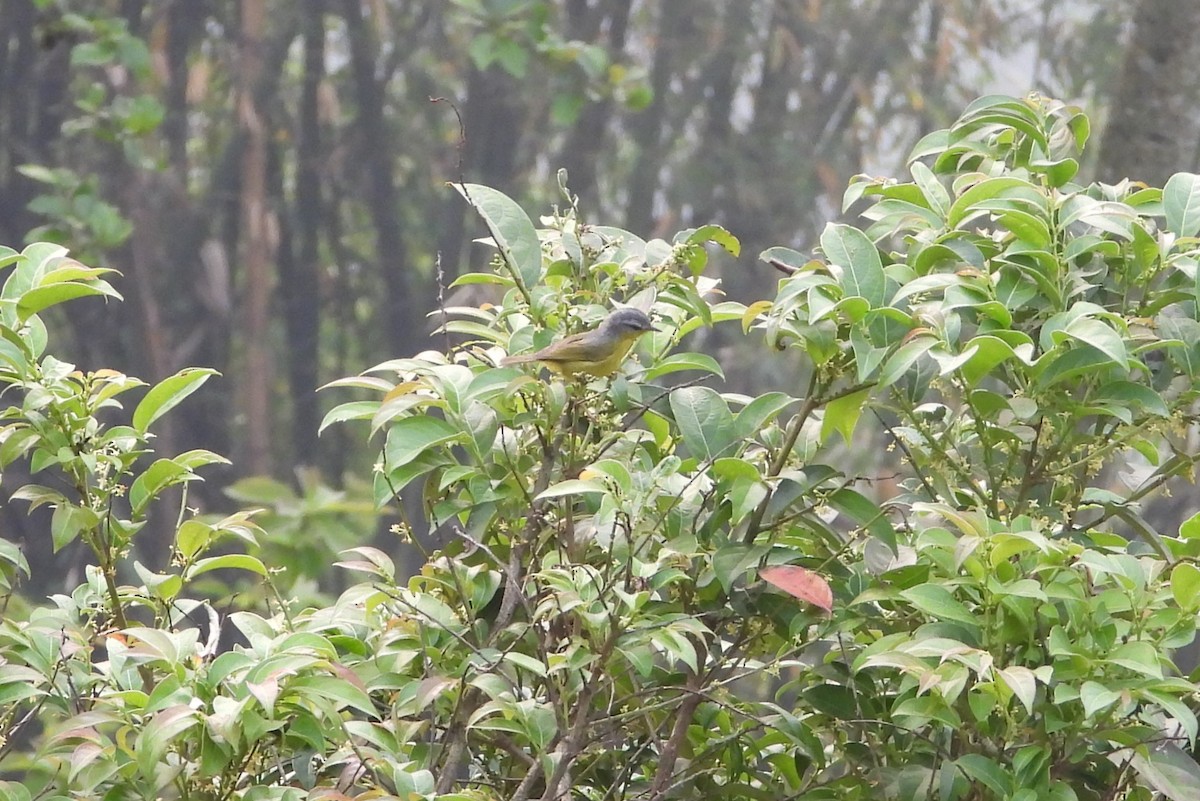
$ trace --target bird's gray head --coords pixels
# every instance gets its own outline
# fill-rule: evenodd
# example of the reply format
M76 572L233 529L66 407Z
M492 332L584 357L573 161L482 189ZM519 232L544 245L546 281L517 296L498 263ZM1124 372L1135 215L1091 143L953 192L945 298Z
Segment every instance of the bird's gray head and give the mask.
M623 307L615 310L604 321L604 327L614 332L622 334L641 333L653 330L652 322L647 314L638 309L630 307Z

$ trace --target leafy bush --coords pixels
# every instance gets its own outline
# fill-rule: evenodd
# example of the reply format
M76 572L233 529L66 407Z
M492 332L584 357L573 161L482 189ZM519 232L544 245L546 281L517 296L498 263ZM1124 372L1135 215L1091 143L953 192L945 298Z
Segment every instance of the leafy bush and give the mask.
M866 229L830 224L816 260L779 247L762 255L785 274L775 299L746 306L720 298L706 245L738 251L737 239L716 225L679 233L670 243L583 221L571 196L539 231L511 199L480 185L458 187L487 224L496 250L492 271L459 279L496 287L493 305L445 310L457 347L390 361L334 385L374 394L333 408L324 425L362 420L383 439L373 487L377 504L420 505L425 519L396 524L402 538L430 551L419 574L403 579L387 553L364 545L345 552L340 566L365 577L329 605L220 615L191 580L220 566L269 577L263 562L243 553L202 554L224 532L252 540L256 528L245 513L214 524L182 515L171 571L158 575L127 561L128 542L164 487L190 481L210 453L146 460L148 426L207 375L186 371L146 393L127 426L104 427L94 414L135 381L110 374L79 376L44 352L39 302L110 290L96 271L65 273L60 250L27 249L0 295L3 379L24 392L0 447L4 465L27 453L36 470L60 470L74 494L28 488L19 495L55 506L55 542L85 538L99 565L75 594L0 625L0 721L11 744L41 728L35 757L0 750L0 767L27 773L10 796L206 797L593 798L742 797L824 799L1190 799L1200 795L1193 682L1172 664L1172 651L1193 641L1200 602L1200 517L1177 533L1154 531L1139 504L1196 461L1181 435L1191 427L1200 339L1195 288L1200 178L1180 173L1163 188L1072 184L1089 127L1083 114L1048 100L986 97L915 150L911 182L855 178L846 206L868 199ZM527 367L498 367L500 358L595 324L617 301L649 311L658 325L612 379L551 381ZM713 358L682 347L711 324L734 322L807 359L805 390L750 397L705 386L723 376ZM869 436L891 438L903 475L898 495L873 501L868 480L837 466ZM1103 466L1130 463L1124 490L1103 481ZM5 547L8 576L26 566Z
M974 102L951 129L928 135L914 150L910 182L857 178L847 190L846 205L871 197L866 230L832 224L821 239L826 261L812 262L780 249L763 255L790 274L765 316L768 339L805 351L815 365L813 391L817 398L859 381L872 388L826 409L816 440L852 428L861 408L869 404L912 473L886 507L906 522L897 548L886 548L852 535L833 569L846 608L818 638L827 654L788 685L815 710L803 722L827 740L828 798L878 783L888 798L1145 798L1149 787L1176 799L1197 797L1200 773L1186 750L1195 746L1194 683L1180 676L1170 655L1196 635L1198 518L1173 538L1152 530L1138 504L1174 476L1189 472L1197 457L1180 436L1193 425L1198 345L1196 266L1200 177L1177 174L1162 191L1126 182L1116 186L1072 184L1089 125L1082 113L1049 100L987 97ZM1133 462L1128 489L1117 491L1101 482L1104 464ZM1114 532L1118 521L1141 539L1132 544Z

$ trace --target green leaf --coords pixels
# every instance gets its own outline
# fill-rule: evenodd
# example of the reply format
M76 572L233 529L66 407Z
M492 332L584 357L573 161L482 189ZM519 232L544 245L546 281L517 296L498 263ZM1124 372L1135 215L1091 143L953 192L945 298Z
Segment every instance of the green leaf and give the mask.
M955 764L974 781L982 783L1000 798L1004 798L1008 795L1011 785L1011 777L997 762L990 758L980 754L966 754L956 759Z
M722 547L713 554L712 559L713 572L723 589L727 594L735 582L750 570L756 568L770 549L768 545L734 543Z
M674 354L656 362L653 366L647 369L642 377L642 381L651 381L664 375L687 370L700 370L724 378L723 372L719 364L711 357L705 354L689 352Z
M1140 692L1143 697L1158 705L1181 726L1189 741L1194 746L1200 723L1189 705L1190 698L1195 691L1195 685L1182 679L1167 679L1157 685L1162 687L1162 690L1144 689Z
M194 470L198 468L213 464L219 464L228 465L232 463L222 456L206 449L193 449L174 456L172 461L190 470Z
M27 576L31 575L28 561L18 545L0 537L0 588L6 592L12 589L8 579L13 577L13 572L18 572Z
M180 704L163 710L157 714L138 732L134 749L139 772L149 779L154 779L160 762L177 737L199 723L198 713L186 705Z
M1130 641L1119 646L1109 654L1107 661L1139 674L1155 678L1162 678L1163 674L1158 652L1151 643L1144 641Z
M1080 688L1079 693L1080 700L1084 708L1085 717L1091 717L1097 713L1111 706L1121 699L1121 694L1094 681L1085 681Z
M1088 398L1089 403L1096 404L1109 402L1118 403L1137 408L1146 413L1161 417L1169 417L1170 413L1160 394L1147 386L1129 381L1112 381L1098 388L1095 394Z
M1170 743L1160 743L1146 750L1137 749L1132 752L1131 763L1143 781L1172 801L1194 801L1200 797L1200 767L1190 755L1178 746Z
M821 247L830 263L840 268L842 272L840 282L847 296L863 297L874 308L884 305L886 298L886 279L879 252L874 243L862 232L848 225L829 223L820 237Z
M939 129L923 136L913 147L906 160L912 162L933 155L938 155L945 151L950 142L950 131L946 129ZM848 204L843 205L848 208Z
M1115 363L1123 367L1128 367L1128 357L1124 342L1121 337L1113 328L1102 321L1091 317L1081 317L1069 323L1062 333L1084 345L1088 345L1105 354Z
M185 467L170 459L158 459L143 473L135 479L129 490L129 499L131 511L135 517L143 513L147 504L165 488L181 482L198 478Z
M855 359L856 373L856 379L860 382L864 382L875 373L888 353L888 348L875 346L867 331L862 326L852 326L850 333L850 340Z
M953 133L960 136L973 131L985 125L992 126L1001 126L1021 132L1039 146L1040 150L1045 151L1048 147L1044 126L1034 102L1026 99L1012 97L1007 95L987 95L970 102L952 128Z
M651 637L651 642L672 660L681 660L694 674L698 669L697 647L683 634L669 628L664 628L654 633Z
M1094 347L1085 344L1066 351L1051 351L1040 357L1034 371L1036 384L1042 388L1085 374L1100 372L1103 368L1113 366L1111 357Z
M757 434L791 404L796 403L797 399L780 392L769 392L757 397L741 409L736 416L734 422L734 436L736 440L746 440Z
M1083 223L1126 240L1132 240L1134 223L1138 218L1136 212L1126 204L1108 201L1099 201L1082 194L1074 194L1066 201L1060 210L1060 225L1065 227L1077 222Z
M55 284L76 281L85 281L97 279L104 275L117 272L109 268L92 268L69 258L65 258L55 264L53 268L43 274L38 281L38 287L48 286Z
M332 676L309 676L298 677L289 683L287 689L303 697L310 696L315 699L333 700L337 709L351 707L371 716L375 716L377 711L369 695L350 681Z
M20 296L17 305L18 319L23 322L35 314L49 307L80 297L101 295L121 299L121 295L105 281L94 281L86 283L76 282L56 283L31 289Z
M934 273L929 275L921 276L905 283L891 298L891 305L900 306L900 301L912 296L920 294L941 294L947 287L963 284L964 280L961 276L951 273Z
M212 526L195 519L188 519L181 524L176 535L176 547L183 559L190 559L206 548L213 538L214 532Z
M604 459L590 465L581 473L580 478L590 479L596 476L602 476L608 478L612 484L624 493L629 493L633 491L634 485L633 479L625 463L616 459Z
M933 347L940 342L936 337L929 335L921 335L915 337L895 350L888 358L882 367L878 383L880 389L891 385L904 376L920 357L924 355Z
M441 418L425 415L403 418L395 423L388 430L384 451L385 457L385 464L388 470L394 470L415 460L442 445L459 440L465 439L466 435Z
M135 409L132 419L133 427L140 433L146 433L153 423L198 389L209 377L220 374L215 370L208 368L186 368L163 380L150 389Z
M860 718L864 715L859 708L860 701L856 696L853 689L848 686L826 682L807 689L802 694L803 698L817 711L836 720L847 720Z
M1024 706L1028 714L1033 715L1033 706L1036 696L1036 676L1030 668L1018 665L1014 665L1007 668L997 669L996 673Z
M528 217L517 203L499 191L483 185L455 183L454 187L480 215L502 255L504 262L517 281L528 290L540 282L542 270L542 252L536 229Z
M762 251L759 256L759 260L769 264L778 263L793 268L798 271L802 266L811 261L809 257L790 248L779 246Z
M91 509L74 505L69 503L63 503L55 508L51 521L51 533L54 552L56 552L75 540L82 532L92 530L99 526L100 519L97 513Z
M910 166L910 171L917 185L921 190L924 197L933 211L943 218L947 216L950 204L950 196L937 177L927 166L920 162L913 162Z
M1184 539L1200 539L1200 511L1190 517L1180 525L1179 536Z
M845 395L826 404L822 424L821 437L823 441L827 442L834 431L839 432L847 445L851 444L853 432L860 417L865 403L870 396L870 387Z
M957 227L976 211L975 206L983 201L998 197L1012 195L1009 191L1015 189L1036 191L1029 182L1019 178L1007 176L984 179L963 192L954 202L947 216L947 222L950 227Z
M551 486L537 496L537 500L581 494L606 494L610 491L604 482L596 479L568 479Z
M693 456L708 463L722 456L732 442L734 419L726 401L715 391L707 387L687 387L671 392L670 405L676 422L685 444Z
M139 562L135 561L133 566L136 574L153 597L169 602L177 596L183 585L182 577L174 574L163 574L155 573L144 566Z
M45 486L33 484L27 484L14 491L11 496L11 500L24 500L30 504L28 511L30 512L46 504L70 504L63 494L58 491Z
M860 492L847 488L842 488L828 495L828 503L840 513L850 518L889 548L894 555L897 551L897 535L893 525L881 508Z
M1180 171L1169 178L1163 189L1163 202L1167 228L1178 237L1193 237L1200 233L1200 175Z
M951 621L965 624L974 629L980 624L977 618L943 586L935 584L924 584L904 590L899 594L920 611L938 620Z
M255 573L261 576L267 576L268 572L264 564L258 558L245 554L228 554L219 556L206 558L199 560L188 570L185 578L190 580L204 573L220 569L240 569Z
M338 555L342 557L335 565L344 569L360 571L381 577L390 583L395 581L395 568L394 561L386 554L379 549L368 546L361 546L343 551ZM353 560L347 557L360 557Z
M1019 358L1024 354L1026 362L1032 356L1033 350L1032 342L1018 345L1019 351L1007 342L995 336L981 335L971 339L963 350L974 349L970 356L958 369L970 387L976 385L1002 363L1015 356Z
M1171 590L1176 603L1183 609L1189 612L1200 610L1200 569L1188 562L1181 562L1172 569L1170 579Z
M497 41L496 46L493 51L495 59L503 68L507 72L514 77L520 79L525 77L530 56L530 51L520 43L512 39L505 38Z
M732 507L732 515L731 522L735 525L740 522L758 506L768 494L768 487L756 466L742 459L729 457L716 459L713 463L713 474L726 483Z
M735 257L740 256L740 242L734 235L719 225L710 224L699 227L687 237L687 244L703 244L709 242L717 243L731 255Z
M341 404L335 407L328 412L320 423L318 430L318 436L330 425L351 420L371 420L380 407L380 403L376 401L354 401Z

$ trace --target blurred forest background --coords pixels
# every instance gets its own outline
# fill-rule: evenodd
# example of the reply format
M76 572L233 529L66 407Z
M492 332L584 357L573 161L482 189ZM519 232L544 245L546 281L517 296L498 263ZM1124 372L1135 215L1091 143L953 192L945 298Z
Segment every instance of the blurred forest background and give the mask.
M186 365L213 366L225 374L188 401L158 445L165 453L202 445L232 458L234 466L199 501L217 503L222 482L257 474L294 482L302 465L336 488L350 469L369 476L370 451L357 429L339 426L316 436L323 412L339 400L315 388L384 360L428 348L440 288L488 253L470 244L483 230L446 182L463 179L495 186L538 215L563 202L554 175L565 167L586 221L619 225L649 238L716 221L741 238L743 256L720 264L725 292L744 303L770 295L777 275L755 259L769 245L811 250L825 222L839 217L841 193L854 174L901 175L909 148L923 134L946 125L978 94L1039 92L1080 104L1097 124L1082 179L1164 181L1172 172L1195 168L1200 150L1194 71L1200 3L1169 0L215 0L0 0L0 243L59 240L86 264L118 268L126 304L80 301L59 325L57 352L85 369L112 368L155 381ZM708 334L737 391L797 384L779 365L737 356L740 338L718 330ZM482 300L448 290L447 303L468 305ZM3 524L20 529L26 520L6 507Z

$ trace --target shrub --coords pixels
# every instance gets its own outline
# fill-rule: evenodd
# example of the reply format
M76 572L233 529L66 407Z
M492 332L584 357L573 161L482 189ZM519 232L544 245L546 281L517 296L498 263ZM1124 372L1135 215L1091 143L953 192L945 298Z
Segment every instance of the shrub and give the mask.
M495 286L494 304L445 310L454 347L390 361L334 385L374 394L333 408L324 424L365 420L382 441L373 487L378 505L419 506L424 519L397 523L398 535L428 552L418 575L400 577L389 554L366 545L346 551L340 566L365 577L328 606L236 612L223 621L188 582L215 566L269 574L252 555L200 555L222 531L253 538L246 514L213 525L184 515L171 572L158 575L132 565L133 588L115 583L131 536L161 487L190 480L206 455L140 462L149 424L205 376L188 371L148 392L126 427L103 428L94 415L128 379L76 376L31 345L4 379L25 391L0 451L73 476L76 496L27 489L22 496L55 506L56 536L95 542L98 568L73 596L0 626L0 696L13 705L0 724L20 733L35 715L44 728L36 763L6 759L31 777L9 794L212 797L593 798L744 797L822 799L1188 799L1200 796L1193 681L1180 675L1170 654L1193 640L1200 601L1200 518L1175 533L1155 531L1139 504L1196 461L1179 435L1191 426L1198 347L1196 264L1200 178L1182 173L1158 188L1072 184L1089 127L1083 114L1050 100L985 97L915 149L910 182L855 178L846 207L867 199L867 227L828 225L816 260L776 247L762 257L786 274L774 299L745 306L720 298L706 245L738 253L738 240L717 225L681 232L670 243L583 221L571 195L540 231L509 198L480 185L458 187L486 223L497 251L490 270L458 281ZM498 361L597 323L617 301L649 311L658 324L614 377L566 381ZM719 391L720 365L683 345L713 324L735 322L806 359L805 389L751 396ZM848 470L849 450L887 437L902 475L896 495L873 500L871 477ZM28 281L0 292L4 343L42 341ZM25 251L11 278L52 272L62 254ZM1103 482L1103 466L1135 463L1125 490ZM103 292L98 273L65 280ZM129 477L129 498L118 500L116 475ZM217 647L223 625L240 644Z

